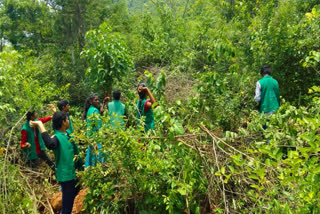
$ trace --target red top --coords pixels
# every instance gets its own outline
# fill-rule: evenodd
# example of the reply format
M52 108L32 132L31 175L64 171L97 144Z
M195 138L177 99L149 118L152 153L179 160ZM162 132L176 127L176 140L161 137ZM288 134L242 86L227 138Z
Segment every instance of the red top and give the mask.
M144 112L147 112L149 109L147 105L150 100L146 100L145 104L143 105L145 105L144 110Z
M38 133L37 129L33 128L32 128L34 131L34 140L36 148L37 155L38 154L42 151L41 150L39 143ZM21 147L22 149L25 144L26 144L27 140L27 134L26 130L22 130L21 133ZM45 123L51 120L52 118L52 116L48 116L50 117L40 118L36 118L43 123Z

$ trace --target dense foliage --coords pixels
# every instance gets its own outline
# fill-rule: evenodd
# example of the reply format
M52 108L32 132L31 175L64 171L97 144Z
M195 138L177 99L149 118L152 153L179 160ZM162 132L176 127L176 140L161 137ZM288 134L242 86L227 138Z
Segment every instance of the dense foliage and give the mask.
M107 162L80 173L83 187L90 187L85 202L85 212L122 213L206 213L318 213L320 208L319 199L319 115L320 40L320 6L318 0L183 0L47 0L39 1L17 0L2 0L0 6L0 147L1 164L1 194L0 209L16 214L18 208L26 213L34 210L34 204L25 198L32 190L26 186L18 164L9 158L14 146L19 152L19 133L22 123L17 123L28 109L37 110L40 116L45 116L47 104L65 98L70 100L76 139L82 143L80 155L84 156L87 146L102 141L103 150L108 156ZM85 125L80 116L85 98L94 91L103 96L115 89L122 89L122 100L126 105L128 116L128 129L115 132L105 125L93 139L85 136ZM256 81L260 78L259 70L263 64L271 64L272 76L279 81L282 106L273 116L267 117L258 114L253 97ZM136 86L139 81L145 81L155 97L154 112L157 128L145 135L136 129ZM108 116L103 116L104 123L108 123ZM266 124L268 129L261 128Z

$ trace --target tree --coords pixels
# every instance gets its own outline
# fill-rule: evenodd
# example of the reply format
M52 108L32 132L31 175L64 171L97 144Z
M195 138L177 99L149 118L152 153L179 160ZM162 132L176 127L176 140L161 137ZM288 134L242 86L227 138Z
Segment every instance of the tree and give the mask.
M116 77L119 81L122 76L128 72L132 71L133 67L133 62L129 53L126 45L121 37L119 33L113 33L111 28L108 24L104 23L98 29L89 31L86 35L87 42L83 51L81 54L86 59L89 64L89 66L86 72L86 76L88 77L91 84L96 86L102 89L102 94L105 95L106 90L108 95L111 93L112 83Z

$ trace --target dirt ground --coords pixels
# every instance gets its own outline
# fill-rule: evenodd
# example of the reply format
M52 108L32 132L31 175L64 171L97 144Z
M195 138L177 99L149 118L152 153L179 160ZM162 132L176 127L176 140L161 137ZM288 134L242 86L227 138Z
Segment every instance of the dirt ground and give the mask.
M149 71L154 77L156 79L161 71L164 71L166 73L166 77L165 98L168 102L173 102L177 100L185 101L188 97L193 96L197 92L193 89L196 82L193 77L189 74L178 71L170 71L169 69L161 67L145 67L145 68L138 71L138 75L143 75L144 71Z
M73 207L72 214L80 214L84 206L83 200L86 195L87 191L87 188L80 190L79 194L76 196ZM60 191L53 195L49 201L50 201L51 206L55 213L60 213L62 206L62 192Z

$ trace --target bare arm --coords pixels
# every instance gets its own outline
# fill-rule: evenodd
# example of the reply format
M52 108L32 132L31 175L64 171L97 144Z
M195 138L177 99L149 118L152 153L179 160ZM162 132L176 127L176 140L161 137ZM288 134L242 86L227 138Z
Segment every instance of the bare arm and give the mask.
M146 89L147 93L150 99L151 105L156 102L151 92L147 87Z
M30 121L30 126L34 128L35 127L39 127L41 133L46 132L48 131L45 129L45 127L41 121Z
M139 86L138 91L138 92L143 90L144 92L145 90L150 99L147 104L147 107L150 108L151 108L154 103L156 102L150 90L148 89L150 88Z
M110 100L110 98L109 97L105 97L102 104L100 108L100 113L102 116L105 110L105 106L107 106Z
M40 121L30 121L30 125L31 127L35 127L38 126L40 130L41 134L41 138L42 137L45 144L47 148L52 150L56 149L59 145L59 141L58 141L57 137L55 137L51 138L47 132L42 122Z

